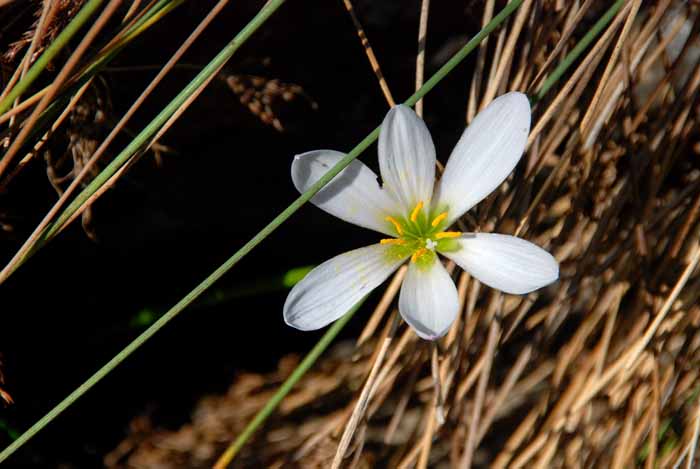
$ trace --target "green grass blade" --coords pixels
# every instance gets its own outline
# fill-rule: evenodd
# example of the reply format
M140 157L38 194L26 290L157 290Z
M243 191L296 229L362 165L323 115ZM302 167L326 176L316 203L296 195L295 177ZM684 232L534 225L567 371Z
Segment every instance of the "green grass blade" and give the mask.
M86 67L84 71L71 83L56 98L42 113L27 139L26 147L33 146L36 138L44 135L49 127L54 121L57 115L61 113L72 97L86 82L104 69L118 54L122 50L151 26L159 21L186 0L161 0L145 13L127 30L123 39L112 49L95 58L94 62Z
M378 126L354 148L343 159L293 202L223 264L124 349L22 435L0 454L0 463L6 459L105 376L190 304L284 222L378 138L379 132ZM110 169L111 173L86 189L79 197L93 192L154 134L181 102L222 63L229 58L252 33L285 1L274 0L269 2L253 20L234 39L137 137L119 156L123 158ZM513 0L481 31L473 38L417 91L404 103L412 105L422 98L450 72L491 32L519 7L523 0ZM306 357L303 368L295 370L293 383L283 387L252 422L232 446L234 454L273 410L320 355L322 351L317 354L311 353ZM562 62L546 81L537 96L541 98L550 89L619 9L622 1L618 0L583 39L587 41L583 47L577 46ZM350 315L346 315L329 329L328 334L337 326L339 331L349 319ZM312 352L318 347L325 349L334 336L324 343L325 335ZM55 233L61 225L60 220L66 221L70 214L58 220L50 234ZM78 204L70 207L77 209Z
M189 94L208 78L213 72L235 52L238 43L235 38L215 59L210 62L186 88L109 164L65 209L54 223L48 226L40 242L30 254L34 252L59 232L70 218L91 195L127 162L132 155L147 142L187 98ZM406 100L405 104L412 106L423 97L470 53L476 48L481 41L497 27L521 4L523 0L515 0L510 3L488 24L476 35L454 56L446 63L413 95ZM312 196L377 139L380 128L376 128L335 167L317 182L311 189L315 189L308 198L301 197L278 217L273 222L279 219L283 222ZM17 266L21 265L30 256L26 256Z
M5 460L97 383L197 298L309 200L325 185L379 137L379 126L353 148L345 157L283 211L232 256L174 306L74 391L43 417L0 454L0 462ZM239 48L241 44L283 4L285 0L270 0L256 16L137 137L117 158L109 167L113 174L118 168L119 164L125 162L167 119L198 86ZM444 65L415 93L405 102L410 106L423 97L463 60L484 38L507 18L524 0L513 0L481 31ZM90 185L87 189L95 190L110 177L104 175L104 170L98 177L102 181ZM60 226L58 221L54 228Z
M103 0L89 0L73 19L29 69L26 74L5 97L0 103L0 114L5 113L10 107L16 98L25 92L47 66L68 43L71 39L85 24L93 15L103 2Z
M187 99L222 65L231 58L231 57L264 22L283 4L286 0L270 0L260 11L216 56L197 75L116 157L67 207L53 224L49 225L43 240L49 239L55 235L76 210L131 158L137 151L147 143Z
M366 299L365 297L353 307L350 311L335 322L330 327L312 349L299 364L263 407L248 424L237 438L226 450L221 456L213 469L225 468L254 433L267 419L280 403L312 366L353 316Z
M593 41L612 20L624 3L624 0L617 0L594 25L565 57L562 61L546 79L537 93L532 99L533 103L542 99L548 92L553 85L557 83L567 70L591 44Z
M127 357L137 349L217 280L242 256L232 258L213 273L152 325L62 401L0 453L0 464L20 448L35 435L117 366ZM286 0L270 0L258 13L193 81L158 116L139 136L145 141L149 137L144 137L145 130L152 129L154 134L160 125L166 121L169 115L165 115L166 111L174 112L177 108L206 78L208 73L213 73L219 65L228 60L239 47L283 4ZM139 145L127 147L138 149Z
M448 62L444 65L442 69L427 81L425 85L404 103L412 106L437 84L444 75L439 74L444 71L448 73L475 48L492 31L519 6L521 2L511 2L465 46ZM578 56L590 45L593 40L612 19L622 5L623 1L618 1L608 11L594 26L564 59L545 82L536 99L541 99L575 61ZM281 387L276 394L254 418L220 458L223 465L217 464L217 469L225 467L266 418L273 409L268 408L274 403L275 408L282 399L277 396L283 391ZM301 363L293 373L294 375L301 366ZM285 394L292 390L289 386ZM304 372L308 370L309 366L305 366Z
M125 359L149 339L197 298L294 213L346 166L379 137L379 126L354 148L345 157L283 211L224 263L147 329L30 428L0 454L0 462L4 461L108 374ZM149 132L155 133L158 127L169 117L166 111L173 112L186 97L191 93L206 79L207 73L213 73L219 65L229 58L267 18L283 4L285 0L271 0L256 16L234 39L136 138L141 141L126 148L135 151L146 141ZM513 0L478 34L471 40L412 96L405 103L411 105L426 94L467 56L478 44L484 38L509 16L523 1ZM130 155L125 151L119 156L125 155L124 162Z

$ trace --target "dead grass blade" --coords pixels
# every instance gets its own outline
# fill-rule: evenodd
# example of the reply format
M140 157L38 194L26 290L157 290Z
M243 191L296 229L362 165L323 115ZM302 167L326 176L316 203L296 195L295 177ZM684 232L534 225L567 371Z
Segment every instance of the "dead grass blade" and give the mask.
M297 466L328 467L337 453L338 440L359 393L373 364L373 391L364 391L364 418L356 417L355 436L347 447L358 467L490 467L494 468L695 467L700 463L697 446L700 423L698 412L700 345L700 173L697 156L700 95L700 31L697 6L671 0L626 1L591 46L573 64L561 83L536 104L527 161L465 222L482 230L515 233L551 250L561 265L561 282L525 297L503 296L458 273L461 316L447 337L438 342L438 353L429 356L409 329L384 350L378 329L382 312L356 346L344 345L324 361L322 369L307 376L301 388L323 387L325 393L284 412L251 442L238 463L244 466L290 467L288 455L304 450ZM611 4L588 0L571 9L566 2L531 2L529 9L481 47L465 96L469 97L466 120L493 96L516 85L521 89L540 90L544 79ZM200 403L198 417L185 429L195 442L176 454L162 443L176 440L177 432L158 431L140 439L131 435L132 454L121 459L127 463L177 461L183 466L209 463L198 449L222 445L211 434L214 428L239 428L255 410L238 410L234 403L252 399L279 374L255 375L260 384L251 391L240 377L214 407ZM488 21L496 2L478 2L472 16ZM441 398L445 425L436 420ZM300 421L310 430L297 435Z
M22 129L13 141L8 149L0 160L0 177L5 173L13 159L16 155L30 133L41 114L46 108L75 68L85 52L95 38L100 32L112 15L121 4L121 0L111 0L83 38L79 45L64 65L47 92L39 102L27 119Z
M170 71L211 22L226 5L229 0L220 0L212 9L166 63L111 131L90 158L65 191L39 224L14 256L0 272L0 283L4 282L18 267L27 257L41 239L46 229L54 220L66 203L87 177L110 145L147 98ZM64 226L68 225L105 191L114 184L122 172L119 172L117 177L111 179L109 183L105 185L103 190L98 193L81 207ZM171 124L165 124L164 129L169 128ZM157 141L156 137L151 144Z

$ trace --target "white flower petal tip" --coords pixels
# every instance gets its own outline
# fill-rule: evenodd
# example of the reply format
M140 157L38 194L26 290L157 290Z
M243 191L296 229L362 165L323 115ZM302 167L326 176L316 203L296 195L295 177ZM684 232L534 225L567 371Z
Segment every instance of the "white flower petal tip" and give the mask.
M459 266L485 284L493 288L512 294L526 294L555 282L559 277L559 266L555 258L547 251L523 239L508 235L496 234L477 233L467 234L458 240L462 248L455 252L447 252L443 254L455 261Z
M401 288L399 300L399 311L403 318L415 331L419 337L428 340L435 340L446 334L458 315L459 303L457 289L452 279L440 261L436 259L430 267L420 267L415 263L411 262Z
M412 209L417 203L422 201L429 206L432 197L435 178L435 165L436 161L435 148L430 134L423 120L418 117L412 109L404 105L393 106L386 116L381 127L378 146L378 157L384 186L402 206L406 210Z
M386 234L392 234L385 220L386 214L396 212L396 203L387 192L381 189L377 176L372 170L358 160L354 160L336 176L311 199L312 204L345 221ZM294 156L291 168L291 174L294 185L300 193L304 192L347 155L333 150L317 150Z
M437 206L449 206L449 222L451 223L491 193L503 182L516 166L526 147L531 121L531 109L527 96L519 92L510 92L495 99L482 111L477 115L471 124L466 128L454 149L448 161L436 192Z
M319 329L338 319L345 314L360 300L378 286L405 261L405 258L393 258L388 255L389 246L377 244L343 253L325 262L308 273L290 292L284 304L283 313L285 322L292 327L305 331Z

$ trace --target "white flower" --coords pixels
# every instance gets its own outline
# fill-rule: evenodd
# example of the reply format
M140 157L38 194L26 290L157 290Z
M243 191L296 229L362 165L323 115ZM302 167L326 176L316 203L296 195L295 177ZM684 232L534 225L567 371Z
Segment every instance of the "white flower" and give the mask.
M391 109L382 124L378 147L379 164L384 185L380 187L375 173L357 159L353 161L310 200L317 206L343 220L391 236L377 244L347 252L329 260L315 268L296 285L288 295L283 312L286 323L301 330L314 330L325 326L343 315L364 296L382 283L404 262L409 261L408 270L400 291L399 312L421 338L432 340L444 335L456 318L459 308L457 291L453 281L438 258L438 253L450 259L486 285L513 294L525 294L556 281L559 273L558 263L548 252L525 240L508 235L446 231L450 225L499 186L516 165L524 151L530 127L531 114L528 100L523 93L511 92L496 99L477 116L461 137L451 155L439 183L435 183L435 150L427 125L408 107L400 105ZM345 155L331 150L318 150L295 156L291 171L294 184L303 193Z

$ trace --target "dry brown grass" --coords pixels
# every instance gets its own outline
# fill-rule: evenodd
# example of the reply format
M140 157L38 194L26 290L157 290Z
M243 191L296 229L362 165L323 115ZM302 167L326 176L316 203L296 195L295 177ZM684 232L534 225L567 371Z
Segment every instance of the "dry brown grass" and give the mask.
M700 172L697 142L700 40L696 10L681 2L633 0L626 5L562 83L535 106L529 152L516 174L464 221L469 229L516 233L552 251L561 264L561 282L526 297L507 296L483 287L465 273L454 269L464 313L434 349L402 323L394 327L396 278L357 343L339 345L307 376L236 459L236 467L329 467L335 457L345 467L542 467L694 467L700 422L700 305L700 275L694 271L700 257ZM495 96L512 89L538 91L541 80L582 35L608 2L584 1L585 15L561 2L525 1L519 12L480 49L466 113L468 120ZM210 467L226 444L243 429L297 362L288 356L274 373L240 375L226 395L206 398L195 409L191 423L174 432L153 430L144 418L134 422L131 435L106 459L107 467ZM485 2L484 22L489 20L494 2ZM348 450L338 444L345 433Z

